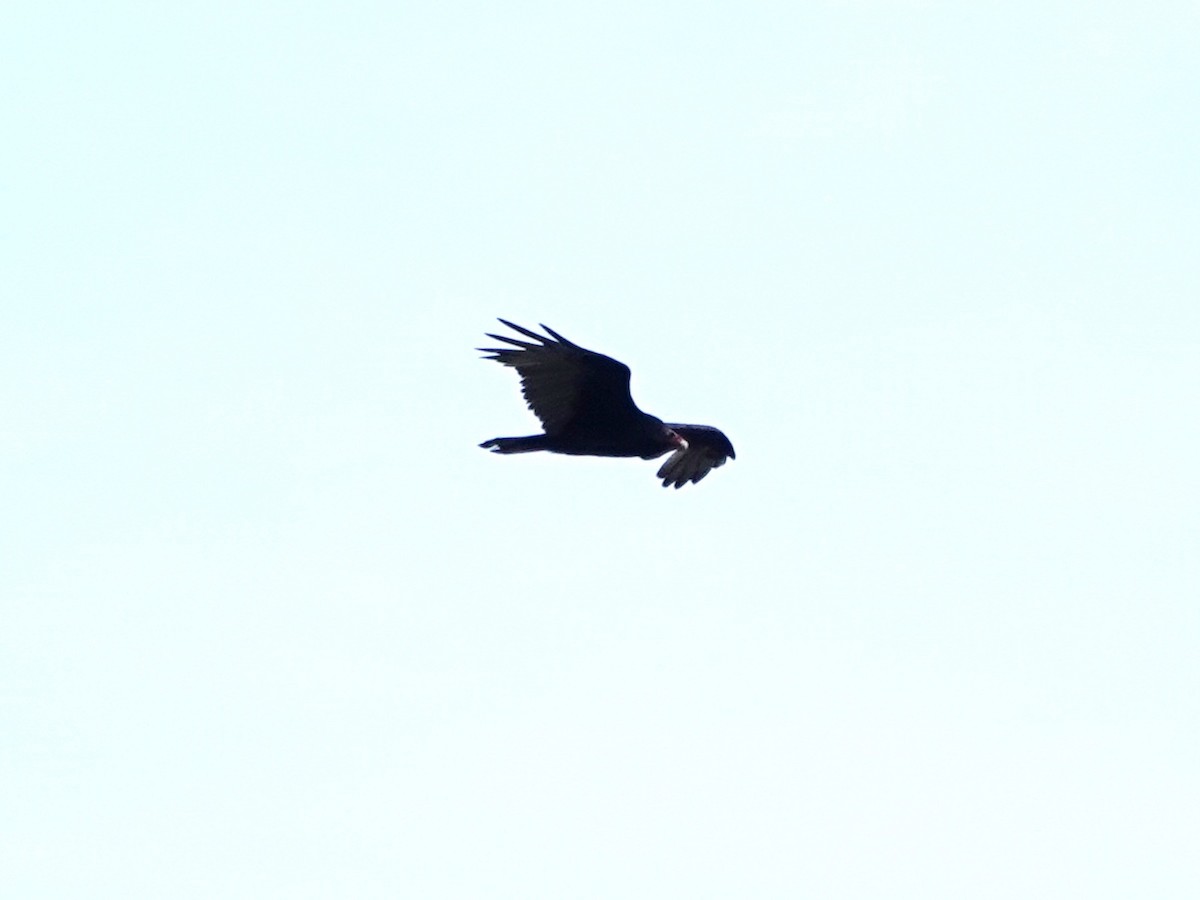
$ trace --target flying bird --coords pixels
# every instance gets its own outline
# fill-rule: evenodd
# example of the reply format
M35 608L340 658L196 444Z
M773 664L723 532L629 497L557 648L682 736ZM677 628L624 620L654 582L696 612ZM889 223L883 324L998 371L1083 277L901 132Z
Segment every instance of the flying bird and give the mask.
M710 426L667 423L638 409L630 393L630 367L614 359L579 346L542 324L547 337L503 319L498 321L535 342L494 334L486 335L511 347L478 349L490 359L518 370L527 405L541 421L545 433L521 437L496 437L478 446L503 454L544 451L568 455L655 458L674 451L656 473L665 486L679 488L689 482L697 483L713 469L736 457L731 441L719 430Z

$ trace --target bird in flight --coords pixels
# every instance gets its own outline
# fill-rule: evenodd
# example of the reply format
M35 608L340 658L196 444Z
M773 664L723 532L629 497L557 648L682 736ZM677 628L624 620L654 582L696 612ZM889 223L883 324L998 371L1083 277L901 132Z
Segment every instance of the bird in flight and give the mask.
M722 466L728 458L736 458L732 444L720 430L709 426L668 423L641 411L631 398L629 367L615 359L581 347L542 324L547 337L503 319L498 321L532 341L488 333L488 337L512 346L499 348L477 348L491 356L484 357L518 370L527 405L541 421L545 433L521 437L496 437L478 446L503 454L544 451L568 455L655 458L674 451L656 473L666 487L700 482L712 469Z

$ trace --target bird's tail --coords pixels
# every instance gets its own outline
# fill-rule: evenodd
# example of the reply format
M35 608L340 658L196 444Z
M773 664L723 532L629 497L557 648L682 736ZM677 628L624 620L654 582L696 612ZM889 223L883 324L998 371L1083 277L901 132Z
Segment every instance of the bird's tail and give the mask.
M509 454L546 450L548 435L543 434L521 437L499 437L491 439L480 444L481 448L489 449L496 453Z

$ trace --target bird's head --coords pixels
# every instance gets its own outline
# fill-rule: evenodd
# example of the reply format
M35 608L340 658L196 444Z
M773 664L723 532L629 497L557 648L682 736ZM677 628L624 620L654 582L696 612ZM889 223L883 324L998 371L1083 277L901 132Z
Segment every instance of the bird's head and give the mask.
M686 440L674 430L654 417L646 416L645 421L647 428L645 433L649 443L646 452L639 454L643 459L651 459L687 446Z

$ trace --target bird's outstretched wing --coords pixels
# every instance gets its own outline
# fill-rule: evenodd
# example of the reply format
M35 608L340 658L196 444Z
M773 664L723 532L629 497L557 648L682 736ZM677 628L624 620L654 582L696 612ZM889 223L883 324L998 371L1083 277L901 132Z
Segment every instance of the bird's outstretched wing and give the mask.
M542 422L547 435L557 435L574 421L585 419L594 426L625 421L640 413L630 395L630 369L624 364L607 356L580 347L543 324L548 338L506 320L498 319L505 325L538 343L489 333L490 337L518 348L478 348L492 359L516 369L521 377L523 394L529 407Z
M713 469L722 466L728 458L736 458L733 446L723 432L709 426L668 423L668 427L686 441L686 446L677 449L663 464L657 472L657 477L662 478L664 487L673 486L677 489L689 482L697 483Z

